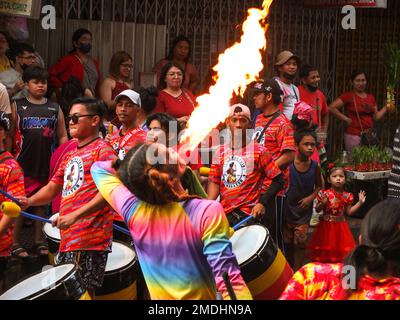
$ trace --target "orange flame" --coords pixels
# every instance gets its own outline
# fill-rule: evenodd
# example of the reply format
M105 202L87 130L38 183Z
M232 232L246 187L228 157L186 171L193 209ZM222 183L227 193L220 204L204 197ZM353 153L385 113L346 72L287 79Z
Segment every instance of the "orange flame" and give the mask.
M264 25L263 21L268 15L273 0L264 0L262 10L253 8L248 10L248 16L246 20L243 24L243 32L240 42L236 43L219 56L218 63L213 69L217 72L216 81L215 85L211 86L208 93L197 98L198 107L193 112L188 123L188 127L181 139L188 149L194 150L203 140L219 123L224 122L229 115L229 103L234 92L242 96L248 85L259 78L259 75L263 68L262 57L262 51L266 49L266 39L265 35L268 25Z

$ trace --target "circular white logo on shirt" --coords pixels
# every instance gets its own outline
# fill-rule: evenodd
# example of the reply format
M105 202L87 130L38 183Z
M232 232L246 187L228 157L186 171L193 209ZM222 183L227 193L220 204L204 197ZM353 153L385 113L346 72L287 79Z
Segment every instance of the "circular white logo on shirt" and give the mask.
M230 156L225 163L223 169L223 174L222 179L226 187L231 189L240 186L245 180L247 171L246 168L246 164L244 160L240 157L236 156Z
M258 127L254 129L254 131L252 139L258 142L258 140L264 128L262 127ZM265 141L265 133L264 133L261 138L259 142L260 145L264 145Z
M119 150L118 151L118 156L120 160L124 160L124 159L126 155L125 149L123 148Z
M62 196L65 197L69 196L75 193L82 185L84 181L84 168L82 159L80 157L76 157L69 161L65 169L64 178L64 184L63 189Z

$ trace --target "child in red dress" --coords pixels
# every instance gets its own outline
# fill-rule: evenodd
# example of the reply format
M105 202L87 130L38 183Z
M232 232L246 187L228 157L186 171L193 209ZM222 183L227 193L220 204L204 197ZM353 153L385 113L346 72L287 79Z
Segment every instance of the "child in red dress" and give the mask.
M359 191L359 201L353 206L354 196L350 193L344 191L344 187L346 180L344 169L337 166L330 171L328 180L331 185L331 189L320 191L316 199L317 203L316 208L317 212L323 211L320 221L307 246L308 256L313 262L341 262L346 256L355 246L355 242L348 224L345 218L345 214L350 215L354 214L365 202L366 197L364 191Z

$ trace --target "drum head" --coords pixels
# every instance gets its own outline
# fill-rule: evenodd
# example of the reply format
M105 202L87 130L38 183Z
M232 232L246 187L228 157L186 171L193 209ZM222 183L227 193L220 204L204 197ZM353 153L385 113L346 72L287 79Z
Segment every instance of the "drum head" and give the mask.
M260 225L252 225L250 226L244 227L237 230L231 238L232 245L232 249L235 255L239 264L240 265L247 261L257 253L263 246L263 245L267 240L269 234L267 229Z
M65 264L54 267L32 276L22 281L10 289L0 296L0 300L14 300L33 299L42 292L49 290L53 287L61 280L66 277L69 273L75 269L75 266L72 264Z
M58 240L61 240L60 231L57 227L53 227L51 224L47 223L45 223L43 229L43 231L47 237ZM59 216L59 213L56 214L50 217L51 222L52 221Z
M131 264L136 258L136 254L134 250L126 245L118 242L113 242L112 245L112 251L108 256L106 267L106 272L110 272L118 270L123 268Z

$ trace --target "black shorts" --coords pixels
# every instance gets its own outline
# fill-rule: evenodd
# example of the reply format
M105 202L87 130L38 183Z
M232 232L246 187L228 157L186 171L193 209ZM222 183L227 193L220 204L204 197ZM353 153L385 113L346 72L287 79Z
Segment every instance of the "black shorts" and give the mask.
M102 286L108 255L108 251L75 251L71 252L62 252L57 255L56 260L56 264L72 263L78 266L78 271L83 283L85 289L95 289Z

